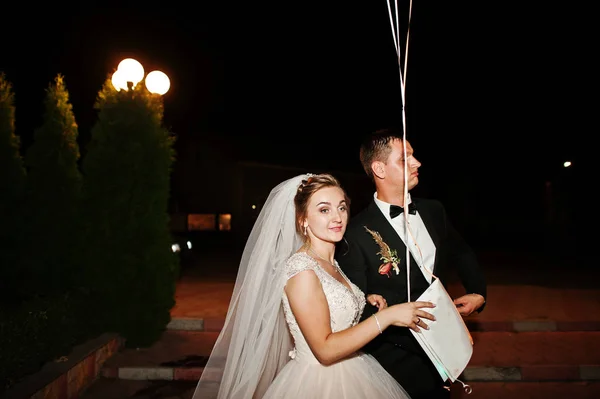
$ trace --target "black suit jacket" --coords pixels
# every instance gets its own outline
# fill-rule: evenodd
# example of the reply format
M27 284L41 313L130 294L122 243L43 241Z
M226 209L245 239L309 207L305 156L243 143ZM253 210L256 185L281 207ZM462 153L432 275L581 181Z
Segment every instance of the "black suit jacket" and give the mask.
M366 294L381 294L390 305L406 302L408 298L406 276L406 246L373 200L365 209L351 219L347 228L345 236L346 240L341 241L336 251L336 257L340 266L349 279ZM456 268L460 279L467 293L477 293L486 298L486 282L475 253L452 226L440 201L428 199L412 198L428 232L436 248L433 273L443 284L452 267ZM410 352L424 354L419 345L407 328L395 327L391 326L363 349L378 358L378 350L386 343ZM389 277L378 273L378 269L383 262L378 254L380 248L371 235L365 230L365 226L374 231L378 232L391 249L395 249L400 260L398 276L393 270ZM429 285L419 268L412 254L410 258L411 301L415 301ZM367 304L362 317L366 319L376 312L377 308ZM394 356L385 350L385 355Z

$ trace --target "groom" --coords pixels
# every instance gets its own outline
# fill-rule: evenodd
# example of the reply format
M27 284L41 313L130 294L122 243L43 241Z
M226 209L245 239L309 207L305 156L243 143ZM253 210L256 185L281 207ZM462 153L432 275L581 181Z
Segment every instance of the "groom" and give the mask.
M483 310L486 294L486 282L474 253L450 224L442 204L435 200L408 197L408 211L404 210L404 177L405 170L404 143L406 147L407 182L409 193L418 183L418 169L421 164L414 156L412 147L397 131L385 129L370 134L360 147L360 159L366 173L374 182L376 190L372 202L362 211L351 219L346 231L347 249L342 241L337 252L337 260L345 274L366 294L381 294L389 305L408 302L406 274L406 235L410 252L410 300L415 301L427 288L435 278L440 278L441 283L451 267L455 267L467 294L454 300L460 315L467 316L474 312ZM413 399L449 398L450 394L435 368L408 328L390 327L363 349L374 356L382 365L403 387ZM382 253L382 243L374 240L377 232L391 250L391 254ZM362 318L367 318L377 311L376 307L366 306ZM398 274L390 262L398 259ZM408 212L408 235L405 233L405 217ZM388 255L385 261L381 260L382 255Z

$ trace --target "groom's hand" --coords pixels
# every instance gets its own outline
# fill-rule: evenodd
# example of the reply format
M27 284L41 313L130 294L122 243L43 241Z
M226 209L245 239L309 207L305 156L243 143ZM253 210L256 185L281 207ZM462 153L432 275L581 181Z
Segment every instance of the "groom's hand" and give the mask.
M381 295L377 294L369 294L367 297L367 302L373 306L377 307L379 311L387 307L387 301Z
M474 312L478 309L485 303L485 299L482 295L476 294L468 294L460 297L454 300L454 304L456 305L457 309L462 316L468 316Z

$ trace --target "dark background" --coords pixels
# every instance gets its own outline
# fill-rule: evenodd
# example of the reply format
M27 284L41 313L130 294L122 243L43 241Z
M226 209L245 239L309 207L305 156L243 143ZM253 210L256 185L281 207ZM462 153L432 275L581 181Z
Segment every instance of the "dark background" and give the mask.
M80 142L83 156L95 115L93 104L100 87L122 58L133 57L143 64L147 72L159 68L171 78L171 89L165 96L165 122L178 137L176 147L214 145L226 148L234 159L361 172L357 149L364 133L385 126L403 126L399 72L386 1L348 3L314 2L169 2L150 4L120 1L117 6L93 1L84 5L10 10L3 14L0 67L16 91L17 129L25 152L41 119L44 90L59 72L64 75L80 130ZM576 5L457 2L400 1L399 5L401 43L404 54L409 8L412 4L406 83L406 133L421 163L419 191L460 207L466 197L474 207L509 215L500 217L516 221L543 218L543 194L549 181L569 195L569 201L590 190L592 145L591 90L592 28L588 21L593 13ZM572 160L574 167L567 172L561 168L564 160Z

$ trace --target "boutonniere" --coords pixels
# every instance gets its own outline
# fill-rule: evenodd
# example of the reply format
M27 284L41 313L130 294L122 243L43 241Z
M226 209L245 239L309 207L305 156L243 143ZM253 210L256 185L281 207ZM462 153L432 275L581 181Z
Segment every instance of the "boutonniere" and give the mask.
M391 268L393 268L398 276L400 270L398 265L400 260L397 256L396 250L391 250L388 244L384 242L381 236L378 232L371 230L364 226L367 232L370 233L373 238L379 246L381 251L376 254L380 255L380 259L384 262L378 269L379 274L388 276L389 279L390 275Z

